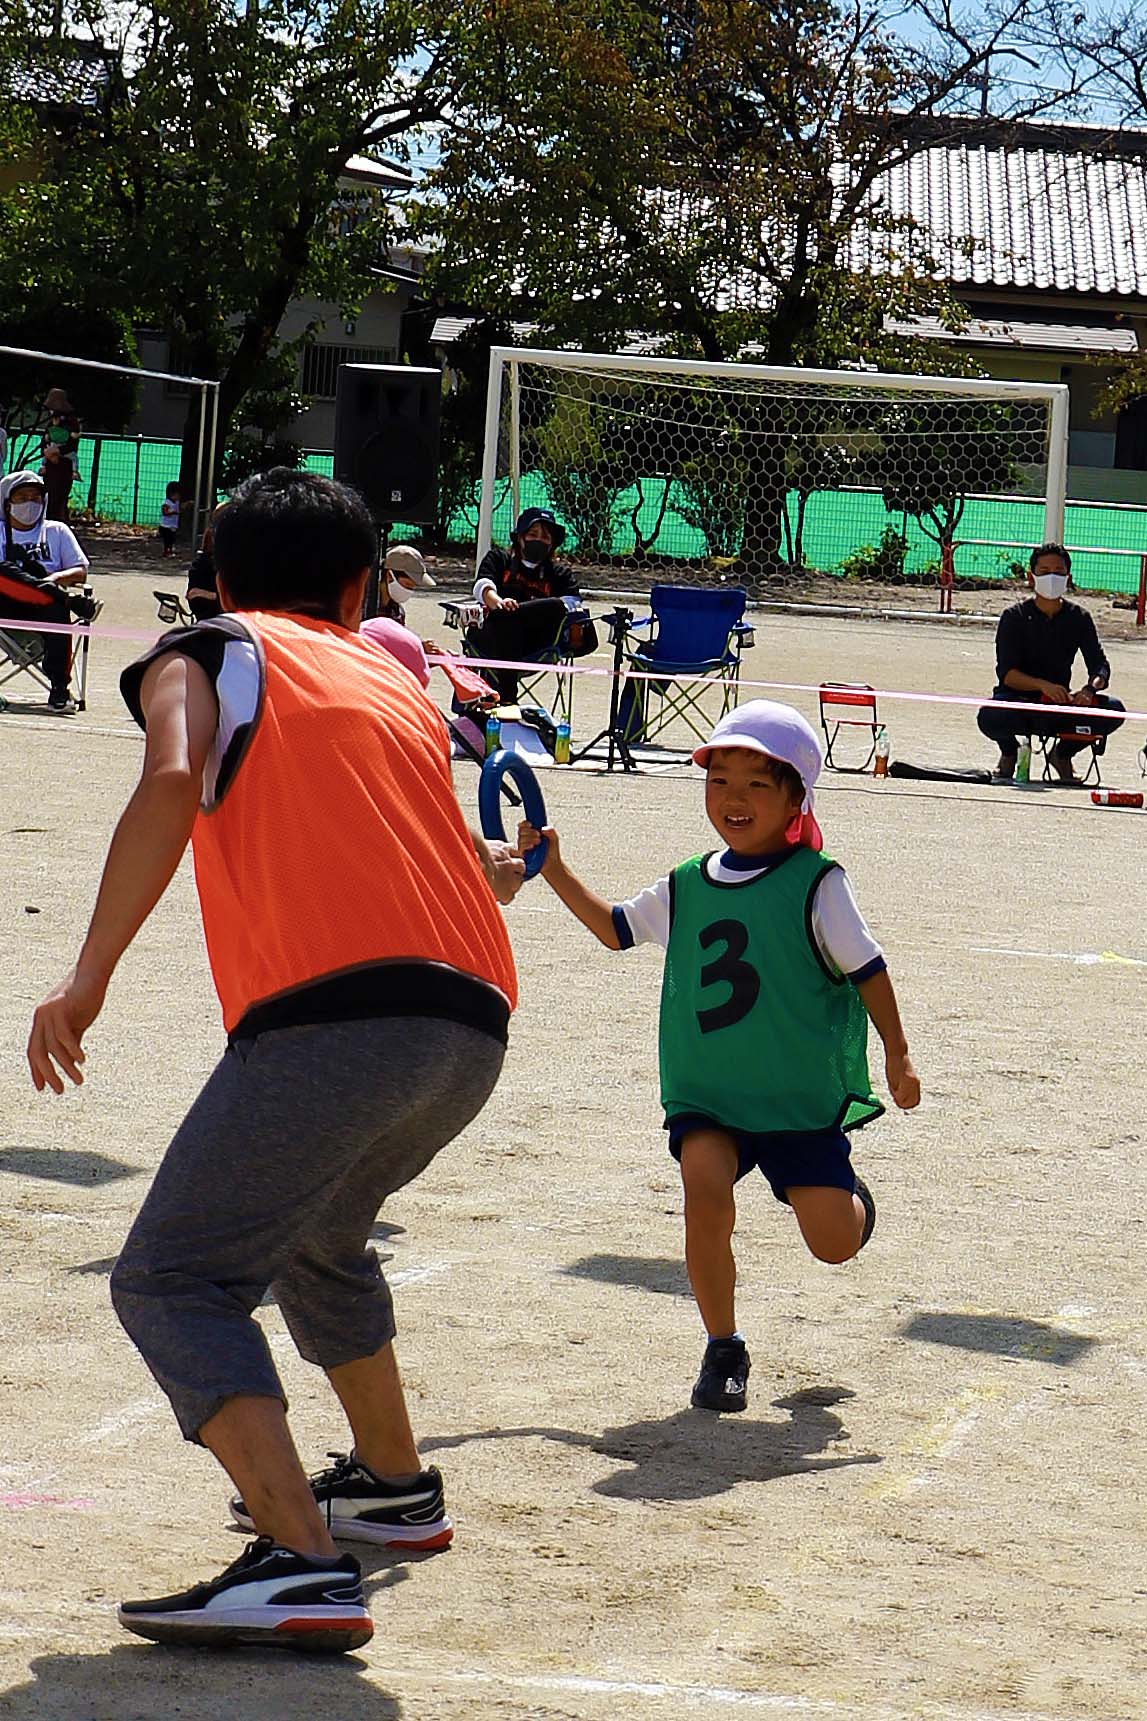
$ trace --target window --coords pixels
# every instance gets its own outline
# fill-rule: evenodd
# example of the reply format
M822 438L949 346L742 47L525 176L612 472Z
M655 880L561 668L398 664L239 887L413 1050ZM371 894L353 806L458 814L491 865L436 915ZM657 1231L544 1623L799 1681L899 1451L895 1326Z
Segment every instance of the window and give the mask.
M394 348L372 348L327 344L314 344L303 351L301 388L304 395L321 400L334 400L336 393L337 371L340 365L348 363L369 364L394 363L397 356Z

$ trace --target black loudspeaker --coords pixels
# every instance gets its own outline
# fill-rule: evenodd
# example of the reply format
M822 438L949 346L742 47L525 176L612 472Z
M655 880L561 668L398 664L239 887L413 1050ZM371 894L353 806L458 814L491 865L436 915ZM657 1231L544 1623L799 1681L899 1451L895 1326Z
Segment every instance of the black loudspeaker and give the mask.
M438 369L399 365L343 364L337 370L334 444L334 477L360 491L378 523L433 524L436 518L442 376Z

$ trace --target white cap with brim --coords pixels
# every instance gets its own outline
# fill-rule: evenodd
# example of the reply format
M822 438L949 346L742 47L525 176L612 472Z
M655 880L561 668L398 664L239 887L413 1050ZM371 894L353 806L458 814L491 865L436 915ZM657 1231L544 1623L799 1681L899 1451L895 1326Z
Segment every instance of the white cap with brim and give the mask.
M800 777L805 789L802 812L811 812L814 804L813 790L823 765L821 746L811 726L799 712L786 704L765 700L755 700L734 708L719 720L706 743L693 752L692 759L698 766L707 767L712 753L718 748L739 747L758 752L790 765Z
M434 589L437 583L428 572L421 554L410 545L395 545L386 552L385 565L387 571L410 581L416 589Z
M28 469L20 469L0 480L0 511L4 508L14 490L30 485L37 487L42 492L46 491L45 481L39 473Z

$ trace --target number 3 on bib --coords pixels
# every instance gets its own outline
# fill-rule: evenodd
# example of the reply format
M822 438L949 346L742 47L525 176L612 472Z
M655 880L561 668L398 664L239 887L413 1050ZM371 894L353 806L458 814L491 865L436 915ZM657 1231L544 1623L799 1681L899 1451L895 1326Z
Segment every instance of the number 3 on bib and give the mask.
M701 949L706 951L716 944L723 943L725 947L721 954L701 967L700 982L703 989L723 983L730 988L730 995L723 1003L695 1012L702 1033L708 1033L734 1025L748 1015L756 1003L761 989L761 979L755 968L743 959L750 938L744 923L737 920L725 919L712 922L697 935Z

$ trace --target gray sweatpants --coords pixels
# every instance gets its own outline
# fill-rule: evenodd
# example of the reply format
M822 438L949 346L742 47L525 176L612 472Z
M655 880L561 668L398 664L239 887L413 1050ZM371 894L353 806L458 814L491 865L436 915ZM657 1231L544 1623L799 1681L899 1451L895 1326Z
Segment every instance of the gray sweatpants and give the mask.
M188 1440L234 1395L285 1397L264 1336L252 1312L271 1289L301 1356L326 1369L371 1355L395 1335L392 1299L368 1236L384 1199L422 1172L438 1151L478 1114L497 1081L505 1051L491 1036L447 1020L394 1017L279 1029L230 1046L173 1138L111 1276L111 1294L118 1316L166 1395Z

